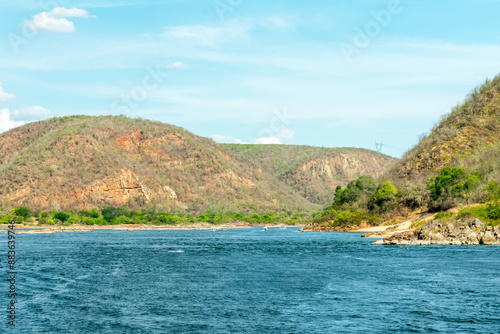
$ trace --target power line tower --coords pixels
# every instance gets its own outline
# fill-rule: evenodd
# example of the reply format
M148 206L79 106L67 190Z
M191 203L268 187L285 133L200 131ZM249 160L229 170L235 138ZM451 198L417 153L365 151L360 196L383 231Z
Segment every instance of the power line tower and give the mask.
M381 143L375 142L375 146L377 151L380 153L381 153L384 145L384 144L382 141Z

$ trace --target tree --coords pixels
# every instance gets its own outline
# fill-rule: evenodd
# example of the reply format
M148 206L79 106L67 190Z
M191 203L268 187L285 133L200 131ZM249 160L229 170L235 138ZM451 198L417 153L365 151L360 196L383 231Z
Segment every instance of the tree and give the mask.
M357 179L350 182L344 190L343 190L338 186L336 190L335 199L335 204L354 204L358 202L366 202L373 194L377 188L377 184L371 177L362 176Z
M335 193L333 203L341 204L342 196L343 191L341 186L339 185L337 185Z
M382 211L387 211L391 204L395 203L398 193L397 188L388 181L387 182L383 182L378 185L376 194L371 197L368 206L370 210L374 210L378 207Z
M111 206L107 205L106 205L101 208L101 212L104 219L109 223L116 217L117 217L116 210L116 209Z

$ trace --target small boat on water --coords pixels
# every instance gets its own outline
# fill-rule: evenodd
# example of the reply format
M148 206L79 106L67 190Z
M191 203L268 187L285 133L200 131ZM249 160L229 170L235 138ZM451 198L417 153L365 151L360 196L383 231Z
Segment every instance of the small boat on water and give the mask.
M281 225L281 229L286 229L285 225Z
M266 226L264 226L263 230L266 231L268 230L268 227Z

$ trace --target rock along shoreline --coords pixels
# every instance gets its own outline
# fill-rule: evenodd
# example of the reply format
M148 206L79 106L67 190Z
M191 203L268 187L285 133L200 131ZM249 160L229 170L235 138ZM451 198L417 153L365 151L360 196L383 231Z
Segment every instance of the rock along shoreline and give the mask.
M374 243L376 245L500 245L500 228L497 226L485 226L485 223L477 219L469 221L463 219L452 222L447 222L443 223L439 220L434 220L418 230L397 233L379 240Z

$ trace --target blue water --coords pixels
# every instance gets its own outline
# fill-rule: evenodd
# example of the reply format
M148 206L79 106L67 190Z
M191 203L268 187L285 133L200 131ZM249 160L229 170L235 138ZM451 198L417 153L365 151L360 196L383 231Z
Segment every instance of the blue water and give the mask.
M323 233L300 233L296 228L262 230L258 228L220 231L97 231L90 233L63 233L48 235L21 235L17 236L18 264L18 324L15 330L7 328L5 315L1 318L0 332L31 333L500 333L500 248L465 246L374 246L357 234ZM7 286L3 278L0 284L1 302L6 305ZM6 234L1 234L0 248L6 250ZM6 271L6 255L1 260L2 276Z

